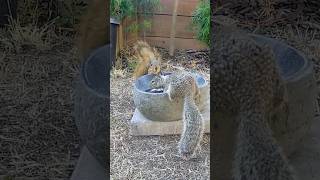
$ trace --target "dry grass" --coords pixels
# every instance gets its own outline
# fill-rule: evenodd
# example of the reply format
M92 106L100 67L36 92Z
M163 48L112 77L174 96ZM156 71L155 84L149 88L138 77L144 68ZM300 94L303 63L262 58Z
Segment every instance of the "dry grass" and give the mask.
M8 51L4 54L0 54L0 73L1 77L0 84L0 153L0 177L11 179L68 179L74 167L79 154L79 142L78 133L73 119L71 115L72 107L71 99L70 95L71 91L71 83L74 72L70 67L73 66L70 54L70 47L59 47L65 50L61 52L59 49L45 53L35 55L33 51L20 54L14 54Z
M111 78L122 78L126 77L127 73L127 70L125 69L118 69L114 67L111 71Z
M5 28L0 30L0 133L0 179L27 179L69 179L79 155L79 135L72 117L71 84L73 76L77 71L75 51L70 49L72 40L67 37L58 37L55 33L52 23L47 23L41 26L37 26L35 22L28 24L18 19L16 20L11 20L9 25Z
M210 175L209 169L210 165L210 142L209 135L205 135L201 145L201 149L197 158L191 161L182 161L178 155L177 146L180 136L176 135L168 136L140 136L138 137L129 135L129 122L133 114L134 106L132 96L132 87L133 79L127 76L126 77L114 78L111 79L111 119L110 123L111 139L110 145L111 159L110 165L111 169L111 178L116 180L135 179L209 179ZM184 56L184 61L176 62L174 66L181 66L181 62L187 62L188 53L184 52ZM208 78L208 69L201 71ZM183 53L180 52L180 56L181 58ZM166 51L161 54L165 55Z
M22 26L19 20L11 20L10 23L7 28L7 31L0 34L0 43L5 49L9 51L13 51L19 53L23 50L26 49L34 49L41 52L46 51L52 49L55 45L54 43L57 38L56 34L54 32L51 28L50 24L45 25L41 27L38 27L32 24L24 26Z
M87 0L49 0L51 1L45 0L36 0L38 1L30 0L19 0L17 8L17 17L21 20L22 24L36 24L40 26L45 25L49 21L55 20L55 29L62 31L75 33L75 29L74 29L82 16L88 3L91 1Z

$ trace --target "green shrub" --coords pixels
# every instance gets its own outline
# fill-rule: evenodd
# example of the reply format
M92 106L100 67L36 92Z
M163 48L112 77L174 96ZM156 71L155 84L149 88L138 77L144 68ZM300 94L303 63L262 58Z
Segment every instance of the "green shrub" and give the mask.
M132 17L130 16L134 15L135 11L134 2L133 4L132 0L111 0L111 7L110 5L111 11L111 17L112 17L119 21L123 20L126 17Z
M197 39L203 42L209 46L210 46L210 5L209 0L201 0L196 9L193 13L192 21L192 25L196 31Z
M127 27L126 30L132 32L138 31L140 29L147 29L151 28L151 22L149 19L153 14L155 10L160 9L160 0L111 0L111 4L110 8L111 12L111 17L115 18L116 20L121 21L126 17L131 17L137 14L138 13L144 17L144 21L141 23L134 23Z
M134 1L134 4L138 11L144 15L144 16L153 15L154 11L161 9L160 0L138 0Z

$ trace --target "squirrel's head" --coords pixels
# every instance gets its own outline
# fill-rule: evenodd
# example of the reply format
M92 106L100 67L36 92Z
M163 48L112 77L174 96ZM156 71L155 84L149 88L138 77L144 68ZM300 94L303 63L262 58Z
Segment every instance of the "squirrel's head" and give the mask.
M150 61L148 73L150 74L154 74L158 75L161 74L161 63L162 59L160 53L156 50L158 49L154 48L152 50L152 55L148 57L150 57Z
M157 89L155 88L159 88L163 86L163 81L164 81L162 77L159 75L155 75L157 76L154 76L151 80L149 84L150 88Z
M148 74L154 74L159 75L161 70L160 63L159 61L155 59L151 59L150 62L149 68L148 70Z

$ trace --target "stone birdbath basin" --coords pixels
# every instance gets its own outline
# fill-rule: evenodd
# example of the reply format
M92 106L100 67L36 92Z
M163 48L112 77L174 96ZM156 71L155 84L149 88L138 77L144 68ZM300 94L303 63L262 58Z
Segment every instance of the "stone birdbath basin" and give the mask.
M131 135L139 136L144 135L163 135L180 134L183 126L182 118L183 108L183 104L182 100L175 102L171 102L168 97L168 94L162 91L155 91L157 92L150 91L149 83L154 76L155 75L144 75L136 80L133 84L133 97L134 103L136 108L130 124L130 129ZM204 77L197 73L193 73L195 74L197 84L200 90L200 98L195 102L197 105L201 113L204 120L204 132L206 133L210 132L210 110L209 83ZM163 75L168 75L173 72L168 72Z
M275 107L272 117L269 122L275 136L282 145L284 150L287 154L291 154L297 148L297 143L301 142L308 131L314 114L316 89L312 63L307 59L297 50L277 40L256 35L251 36L259 43L267 43L272 47L275 54L276 60L280 70L280 73L288 89L289 103L289 107L286 111L285 106ZM149 88L148 84L154 75L145 75L135 81L133 87L133 97L136 108L135 115L140 113L141 117L133 117L134 123L138 127L139 118L147 122L152 121L157 122L146 126L141 126L140 130L144 128L149 130L143 135L161 135L161 131L167 131L163 134L171 134L169 128L173 128L174 134L180 133L181 125L174 128L170 126L176 126L172 124L165 126L166 123L158 123L161 122L172 122L182 120L182 102L175 103L170 102L166 93L154 93L146 92ZM197 103L200 110L206 109L210 112L209 93L209 84L198 74L197 81L201 94L201 100ZM226 115L220 116L218 112L213 114L219 123L225 123L227 118L233 118ZM227 137L231 130L223 129L225 134L220 137ZM163 129L158 128L163 125ZM136 127L131 129L137 129ZM159 131L156 133L152 132Z
M148 92L149 88L150 90L149 83L154 76L155 75L145 75L135 80L133 88L133 97L134 103L137 109L148 119L152 121L162 121L160 122L176 121L182 119L182 115L183 107L182 101L176 102L171 102L168 97L168 94L164 92L156 92L158 93ZM195 103L198 105L200 111L204 110L206 106L209 99L209 85L205 78L198 74L196 76L197 84L200 90L200 101ZM164 74L169 76L170 71Z
M276 57L276 60L280 69L280 73L286 84L288 92L289 105L288 110L283 110L282 107L275 108L274 114L270 121L271 128L273 129L274 135L282 145L285 152L289 155L293 153L299 146L299 142L303 141L304 137L310 129L314 119L317 89L312 62L305 57L301 52L277 40L256 35L251 36L259 43L267 43L272 47Z
M290 46L277 40L257 35L251 35L257 43L266 43L271 46L274 52L281 76L287 86L289 102L288 103L288 109L283 106L275 107L272 116L269 121L269 125L273 131L273 135L277 140L288 157L293 156L299 149L308 136L311 127L314 122L316 91L316 86L312 62L307 59L302 53ZM236 128L232 120L234 118L230 115L224 114L217 112L213 112L214 129L213 136L217 138L213 139L215 162L220 165L215 166L213 179L229 179L231 174L233 156L232 156L235 143L234 139L236 134ZM320 145L318 141L318 147Z
M71 180L103 180L108 179L107 174L106 163L110 161L109 157L106 152L107 144L109 140L106 134L109 128L109 124L107 118L109 103L106 104L109 91L108 83L110 79L106 75L110 68L109 59L111 45L108 44L95 50L82 64L80 73L74 81L73 88L74 95L73 99L74 103L74 110L73 114L77 128L78 129L81 141L81 152L75 168L72 174Z

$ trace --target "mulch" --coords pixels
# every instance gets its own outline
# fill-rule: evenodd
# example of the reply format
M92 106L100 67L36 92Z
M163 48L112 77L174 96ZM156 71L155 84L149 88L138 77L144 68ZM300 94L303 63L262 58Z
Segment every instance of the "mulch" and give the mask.
M59 49L38 53L40 52L26 51L20 54L10 52L6 52L0 56L1 60L0 77L0 139L0 177L20 179L69 179L80 153L79 144L79 136L72 115L73 105L71 99L71 95L72 89L71 84L74 74L78 71L76 66L73 62L74 57L70 47L66 46Z

